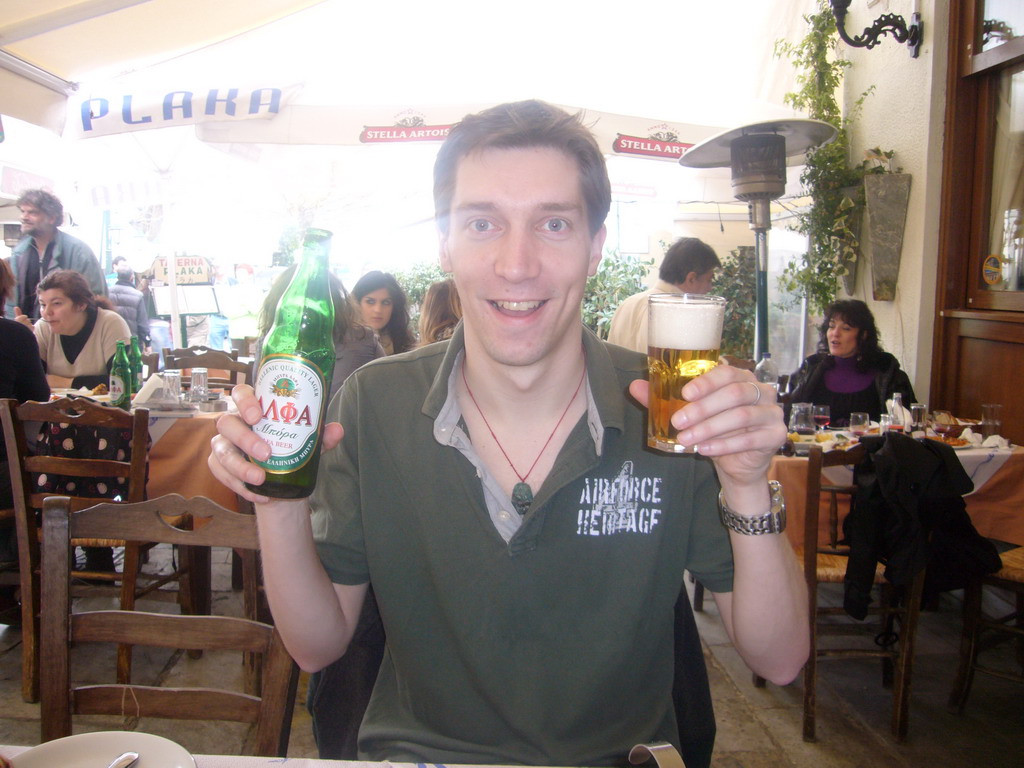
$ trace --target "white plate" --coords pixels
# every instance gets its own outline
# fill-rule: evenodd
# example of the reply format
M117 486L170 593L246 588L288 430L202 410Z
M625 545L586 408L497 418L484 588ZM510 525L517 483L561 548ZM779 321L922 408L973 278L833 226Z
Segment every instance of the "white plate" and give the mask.
M139 752L140 758L133 768L196 768L193 758L183 747L165 738L148 733L129 731L110 731L78 734L44 743L19 754L10 760L14 768L105 768L117 757L127 751Z

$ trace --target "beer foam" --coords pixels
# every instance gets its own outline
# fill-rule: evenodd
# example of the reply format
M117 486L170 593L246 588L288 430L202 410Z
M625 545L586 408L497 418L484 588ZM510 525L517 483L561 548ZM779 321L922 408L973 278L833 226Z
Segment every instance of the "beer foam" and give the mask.
M720 344L724 314L724 305L675 303L658 305L649 322L649 346L682 350L717 350Z

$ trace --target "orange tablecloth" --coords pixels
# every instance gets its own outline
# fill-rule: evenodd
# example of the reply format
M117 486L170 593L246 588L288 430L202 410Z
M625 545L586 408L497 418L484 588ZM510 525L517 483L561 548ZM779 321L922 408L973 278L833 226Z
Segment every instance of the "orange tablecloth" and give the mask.
M981 487L965 498L968 513L980 535L1024 546L1024 448L1016 447L1004 465ZM807 458L803 457L791 457L775 456L769 471L769 478L780 481L784 490L787 512L787 532L793 544L801 543L805 515ZM827 525L828 495L823 493L820 504L821 524ZM845 497L840 496L840 520L848 509Z
M211 439L216 433L216 420L222 414L198 412L190 418L175 419L173 424L153 445L150 452L149 478L147 485L148 498L154 498L171 493L178 493L185 497L204 496L229 509L237 511L237 497L212 476L207 464Z

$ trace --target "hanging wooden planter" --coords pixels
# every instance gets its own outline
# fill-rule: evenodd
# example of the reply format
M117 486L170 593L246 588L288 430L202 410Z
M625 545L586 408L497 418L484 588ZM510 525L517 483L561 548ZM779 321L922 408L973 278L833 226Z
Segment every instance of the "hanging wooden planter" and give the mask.
M843 259L843 265L847 271L842 277L842 282L846 292L852 296L855 292L858 262L862 257L859 253L855 258ZM863 205L859 205L850 212L848 227L859 243L862 233ZM856 203L860 190L859 186L843 187L843 193Z
M893 301L895 297L911 183L911 174L893 173L869 175L864 177L864 182L868 215L868 238L871 245L873 296L876 301Z

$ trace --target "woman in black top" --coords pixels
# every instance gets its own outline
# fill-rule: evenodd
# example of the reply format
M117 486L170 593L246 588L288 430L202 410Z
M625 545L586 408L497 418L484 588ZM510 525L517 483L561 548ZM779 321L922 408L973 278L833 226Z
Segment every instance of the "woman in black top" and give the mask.
M895 392L900 392L907 408L916 399L909 378L895 357L881 349L874 317L864 301L852 300L835 301L826 310L824 320L820 327L819 352L807 358L791 379L789 402L807 402L830 407L831 425L842 427L848 425L850 412L867 412L876 421L886 410L886 401L892 398Z

